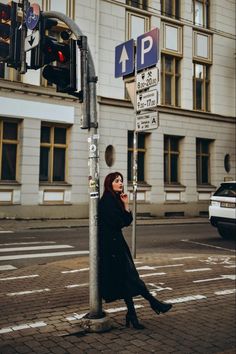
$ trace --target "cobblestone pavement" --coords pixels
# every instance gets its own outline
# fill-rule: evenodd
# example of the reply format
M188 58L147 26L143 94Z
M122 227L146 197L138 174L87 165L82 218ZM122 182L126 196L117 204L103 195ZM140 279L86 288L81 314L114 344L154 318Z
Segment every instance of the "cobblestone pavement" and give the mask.
M144 299L136 297L135 302L139 319L145 326L145 330L137 330L124 327L125 309L123 301L118 301L108 304L103 304L103 308L112 321L113 327L111 331L103 333L87 333L81 326L81 319L89 310L89 260L87 256L0 272L0 354L22 353L37 354L123 353L164 353L189 354L193 353L210 354L235 354L235 254L225 249L216 249L213 253L211 248L211 252L179 254L162 253L140 255L136 260L136 265L141 276L149 288L158 299L173 303L173 309L166 314L156 315Z
M155 258L141 257L137 259L137 266L141 275L149 287L158 298L174 303L173 309L168 313L157 316L143 299L137 297L135 301L139 317L146 328L142 331L124 327L125 308L122 301L104 305L104 308L113 321L113 329L106 333L86 333L80 326L80 318L88 312L88 258L85 257L19 269L2 274L0 279L1 285L0 304L1 308L0 331L0 354L21 353L122 353L206 353L233 353L235 346L235 324L234 269L229 267L234 264L235 258L220 255L213 257L205 254L189 258L181 259L181 254L171 258L167 255L159 255ZM192 269L199 271L185 272Z

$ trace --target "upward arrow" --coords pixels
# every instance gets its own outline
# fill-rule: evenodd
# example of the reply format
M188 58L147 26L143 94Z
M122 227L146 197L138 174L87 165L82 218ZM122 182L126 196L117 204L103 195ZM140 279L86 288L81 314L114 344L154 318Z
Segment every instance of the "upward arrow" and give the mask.
M130 59L129 58L125 47L125 44L122 49L122 50L119 62L120 63L122 64L122 73L126 71L126 61Z

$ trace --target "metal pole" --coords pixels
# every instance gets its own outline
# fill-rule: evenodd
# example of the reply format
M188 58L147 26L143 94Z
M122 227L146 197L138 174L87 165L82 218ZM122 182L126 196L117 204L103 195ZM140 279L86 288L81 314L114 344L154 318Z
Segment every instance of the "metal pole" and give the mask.
M27 36L27 28L25 22L25 18L26 12L30 4L28 0L23 0L22 5L22 19L21 26L22 24L21 35L21 44L20 59L21 65L20 70L20 74L25 74L27 71L26 57L25 46L25 39Z
M133 258L136 258L136 223L137 205L137 176L138 158L138 154L137 150L138 144L138 132L135 130L134 129L133 136L133 215L132 234L132 254Z
M100 319L104 317L102 310L102 304L99 292L99 285L98 281L99 277L98 256L98 225L97 221L98 215L99 186L98 155L97 113L96 86L97 78L95 74L95 69L91 53L88 46L87 66L88 64L88 75L87 86L85 82L86 95L86 99L83 103L83 114L87 114L90 118L91 125L90 134L88 139L89 145L89 223L90 263L90 278L89 295L90 311L86 318L93 319ZM77 40L82 36L84 36L77 24L65 15L59 12L53 11L48 12L44 12L43 15L49 18L55 18L61 20L66 23L75 36ZM100 324L98 328L94 327L94 331L101 331L105 329L108 330L109 325ZM87 324L88 327L92 328L92 324Z

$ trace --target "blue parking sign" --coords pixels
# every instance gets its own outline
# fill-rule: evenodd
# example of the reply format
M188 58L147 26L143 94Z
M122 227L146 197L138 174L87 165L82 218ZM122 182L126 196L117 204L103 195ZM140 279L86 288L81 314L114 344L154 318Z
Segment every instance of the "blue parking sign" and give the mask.
M145 68L150 67L154 65L158 62L159 56L159 31L156 27L154 29L142 35L137 38L137 71L141 70Z
M123 43L119 45L115 48L115 76L116 78L128 75L134 71L134 41L135 40L131 39L130 40Z

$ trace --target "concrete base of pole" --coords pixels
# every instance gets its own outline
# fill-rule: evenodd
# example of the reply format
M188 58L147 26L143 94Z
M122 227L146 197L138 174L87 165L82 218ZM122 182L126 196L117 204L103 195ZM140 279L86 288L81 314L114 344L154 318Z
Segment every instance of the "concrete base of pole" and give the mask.
M87 315L81 319L80 324L81 327L87 332L94 332L98 333L110 331L112 328L112 322L110 318L105 314L104 313L104 317L96 319L97 318L89 318L88 315Z

